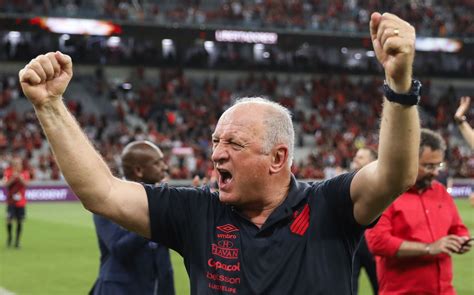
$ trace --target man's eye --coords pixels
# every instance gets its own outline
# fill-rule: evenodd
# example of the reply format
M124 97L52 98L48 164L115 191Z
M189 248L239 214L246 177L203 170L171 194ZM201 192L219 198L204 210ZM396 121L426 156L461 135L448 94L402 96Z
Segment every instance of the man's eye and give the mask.
M229 143L235 148L240 149L242 149L244 146L240 144L233 142Z

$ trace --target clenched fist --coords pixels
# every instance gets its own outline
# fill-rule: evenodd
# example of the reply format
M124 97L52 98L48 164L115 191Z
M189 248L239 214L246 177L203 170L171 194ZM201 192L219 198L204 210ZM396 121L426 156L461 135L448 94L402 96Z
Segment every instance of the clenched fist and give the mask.
M412 69L415 52L415 43L416 37L414 27L405 21L395 15L388 13L381 14L379 13L372 13L370 23L370 31L373 47L377 58L384 68L387 82L392 89L398 93L403 93L410 90L412 73Z
M464 96L462 97L461 97L459 106L454 116L455 120L461 120L466 119L465 115L469 109L471 98L470 96Z
M40 107L50 102L62 99L62 96L73 75L72 66L72 61L70 57L58 51L56 52L51 52L44 55L40 55L28 63L19 73L19 79L23 92L35 107Z

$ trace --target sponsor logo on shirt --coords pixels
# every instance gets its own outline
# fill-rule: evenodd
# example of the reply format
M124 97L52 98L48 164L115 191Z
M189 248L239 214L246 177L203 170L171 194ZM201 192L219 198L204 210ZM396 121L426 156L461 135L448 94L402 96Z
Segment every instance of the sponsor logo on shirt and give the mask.
M233 242L226 240L221 240L217 242L217 246L216 244L212 244L211 246L212 254L228 259L237 259L238 257L238 252L239 250L235 248L231 248L233 247Z
M231 224L224 224L226 225L217 226L216 228L221 231L228 234L232 232L239 231L239 228Z
M206 275L207 278L214 281L222 282L230 284L240 284L241 279L238 277L230 277L225 275L214 273L212 273L208 271Z
M238 262L235 264L228 264L217 261L215 259L211 258L208 261L208 266L216 270L222 269L223 270L230 272L236 272L240 271L240 262Z
M296 211L293 216L294 219L290 226L290 231L295 234L302 236L304 235L307 230L309 226L310 214L310 209L308 204L306 204L301 211Z
M240 272L241 271L239 259L239 228L232 224L224 224L216 227L216 235L217 239L211 245L211 256L208 260L208 269L205 274L208 284L208 288L212 290L211 294L217 292L221 294L227 293L236 294L241 283ZM220 258L229 259L229 262L233 260L233 263L226 263L219 261Z
M236 288L230 287L225 286L212 283L208 283L208 287L211 289L219 291L224 292L235 294L237 293L237 292Z
M217 237L223 239L237 239L237 236L233 234L217 234Z

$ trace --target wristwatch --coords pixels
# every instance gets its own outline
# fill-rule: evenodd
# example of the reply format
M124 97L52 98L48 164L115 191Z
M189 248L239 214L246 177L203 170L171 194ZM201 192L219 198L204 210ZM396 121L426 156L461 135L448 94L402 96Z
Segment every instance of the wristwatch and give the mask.
M421 93L422 85L419 80L412 80L411 88L409 92L404 94L400 94L393 91L388 85L386 81L384 81L383 88L383 93L387 100L407 106L411 106L415 105L419 103Z

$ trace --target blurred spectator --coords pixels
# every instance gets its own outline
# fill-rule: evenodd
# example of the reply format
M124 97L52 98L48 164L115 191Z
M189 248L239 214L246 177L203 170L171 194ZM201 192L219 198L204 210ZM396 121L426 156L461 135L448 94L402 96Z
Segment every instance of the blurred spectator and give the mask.
M69 97L88 96L88 91L76 92L72 89L89 89L98 78L102 84L102 96L97 94L95 88L91 89L94 101L106 105L96 113L88 113L80 100L67 100L68 106L75 115L87 134L115 174L119 175L120 152L125 145L134 140L148 140L160 143L160 147L166 152L171 176L175 179L190 178L196 174L210 179L213 166L209 161L211 148L209 135L218 117L236 97L242 97L257 93L283 103L292 111L299 147L307 151L294 162L293 171L297 178L322 179L349 169L351 161L358 148L377 145L378 114L381 104L373 98L382 96L380 89L383 81L375 79L350 79L345 76L332 76L286 79L267 74L241 74L231 80L225 76L205 78L191 77L176 69L161 70L158 77L149 77L143 69L133 69L131 76L120 81L109 79L105 74L74 80ZM14 107L23 99L19 97L12 105L0 112L0 149L7 154L21 153L29 160L32 179L62 179L32 111L21 111ZM430 94L430 82L424 81L426 92L420 105L424 125L441 131L448 144L446 177L474 177L474 159L471 151L455 130L452 118L440 114L455 114L457 105L452 102L456 95L456 88L448 89L437 96ZM128 91L117 91L116 85L122 85L129 82ZM108 100L113 95L114 101Z
M37 15L80 17L126 20L137 22L151 22L160 24L181 23L200 25L204 23L240 27L260 28L264 29L273 28L293 30L309 30L355 32L365 32L369 17L369 13L373 11L388 11L397 15L406 20L415 26L420 35L431 36L458 36L472 37L474 33L474 18L471 12L474 7L472 1L461 0L451 1L434 0L430 1L373 1L369 0L353 1L348 0L340 1L321 0L317 1L305 0L257 1L228 0L194 1L185 0L169 1L147 1L139 0L135 1L127 0L88 1L60 0L51 5L49 1L6 1L0 2L0 9L7 13L30 13Z
M356 251L354 255L353 270L353 294L356 295L358 294L359 287L359 278L362 267L364 268L369 279L372 289L374 295L378 295L378 286L376 270L375 260L373 256L369 250L366 240L365 235L363 235L360 241ZM356 155L355 155L351 164L351 168L354 170L358 170L372 162L377 160L377 152L369 147L364 147L357 150Z
M446 295L455 294L452 282L452 254L463 254L469 251L471 247L470 243L464 244L469 238L469 232L460 217L453 199L449 194L444 186L434 180L443 164L446 147L445 143L439 134L423 128L421 134L418 177L415 186L397 198L384 212L375 226L365 233L370 250L376 256L377 272L380 294L441 294Z
M174 295L173 271L170 258L169 249L123 228L117 224L99 215L94 214L93 217L101 254L99 276L90 292L91 295L128 294ZM126 146L123 151L121 162L124 177L128 180L153 185L161 182L165 178L167 167L163 159L163 154L159 148L149 141L134 141Z
M14 219L16 222L16 232L14 244L15 248L20 248L20 241L22 230L23 220L25 219L26 205L27 202L26 197L26 188L30 179L29 171L24 166L23 161L19 156L14 156L11 161L11 165L5 171L3 181L6 189L7 209L7 216L6 220L7 230L7 247L11 247L13 239L12 231Z
M474 149L474 131L471 126L467 120L466 114L468 113L471 97L467 96L466 96L461 97L461 98L459 106L455 113L454 118L455 121L458 126L458 128L464 138L468 143L470 145L471 149Z

